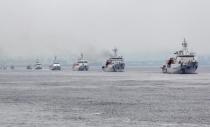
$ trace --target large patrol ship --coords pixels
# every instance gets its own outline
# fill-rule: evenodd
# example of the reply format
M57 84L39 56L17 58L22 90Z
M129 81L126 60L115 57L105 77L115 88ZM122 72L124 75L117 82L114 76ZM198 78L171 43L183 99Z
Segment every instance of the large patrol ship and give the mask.
M117 48L113 49L114 54L113 55L113 56L106 60L105 65L102 66L102 70L106 72L123 72L125 69L125 65L124 60L122 56L118 56L118 49Z
M184 39L182 43L182 48L183 46L182 50L178 51L174 53L175 55L175 57L173 57L169 58L166 62L166 64L165 64L160 68L162 68L162 72L164 73L168 73L183 74L191 74L195 73L198 67L198 61L196 59L195 53L189 51L188 48L188 42L187 44L186 39Z

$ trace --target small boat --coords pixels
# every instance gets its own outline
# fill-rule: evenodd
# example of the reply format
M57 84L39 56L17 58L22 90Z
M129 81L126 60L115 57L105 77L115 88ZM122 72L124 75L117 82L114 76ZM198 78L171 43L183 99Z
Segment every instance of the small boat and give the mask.
M182 45L183 49L174 53L175 55L175 57L173 57L169 58L166 62L166 64L165 64L160 68L162 68L162 72L165 73L183 74L191 74L195 73L198 67L198 61L196 59L195 53L189 51L188 48L188 42L187 44L186 39L184 39L182 43Z
M77 62L73 64L72 69L74 71L88 71L89 69L88 61L84 59L84 55L82 53L81 56L77 61Z
M15 68L14 64L13 66L12 64L10 67L11 70L14 70Z
M42 64L40 63L38 59L37 59L34 69L37 70L41 70L42 68Z
M61 66L59 62L57 61L57 57L55 57L53 63L50 67L51 70L61 70Z
M1 65L0 69L5 70L7 70L7 66L5 65Z
M31 70L32 68L32 66L31 65L27 65L26 68L26 69Z
M118 56L117 51L118 53L118 49L117 48L113 49L113 51L114 52L113 56L106 60L105 65L102 66L102 70L106 72L123 72L125 69L125 65L124 60L122 56Z

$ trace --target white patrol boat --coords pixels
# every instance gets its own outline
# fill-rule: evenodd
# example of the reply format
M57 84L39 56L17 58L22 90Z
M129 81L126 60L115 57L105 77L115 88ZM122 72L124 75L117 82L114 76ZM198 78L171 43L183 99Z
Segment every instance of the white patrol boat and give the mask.
M169 58L170 59L165 62L167 63L160 68L162 68L162 72L164 73L168 73L183 74L191 74L195 73L196 69L197 71L198 66L198 62L195 57L196 57L194 53L193 52L189 52L188 49L188 45L186 41L186 39L184 39L182 43L182 45L183 49L174 53L177 56Z
M88 61L84 59L84 55L82 53L81 56L77 61L77 62L73 64L73 68L72 66L73 71L88 71L89 68Z
M102 66L102 70L106 72L123 72L125 68L125 65L124 60L122 56L118 56L117 52L118 52L117 48L115 48L114 50L113 48L114 55L108 59L106 60L105 65Z
M41 70L42 69L42 65L37 58L36 63L34 67L35 70Z
M51 70L61 70L61 66L59 62L57 61L57 57L55 57L53 63L50 67Z

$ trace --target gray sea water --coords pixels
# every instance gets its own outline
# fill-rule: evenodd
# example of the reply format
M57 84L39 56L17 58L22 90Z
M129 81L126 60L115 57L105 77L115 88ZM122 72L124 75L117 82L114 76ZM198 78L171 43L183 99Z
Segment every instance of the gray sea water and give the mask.
M38 71L21 69L9 70L0 70L0 126L3 127L210 127L210 67L204 67L199 69L197 74L182 75L174 74L162 74L159 67L145 67L143 68L131 67L125 71L127 72L120 73L102 72L100 69L94 68L88 72L74 72L67 68L61 71L51 71L46 69Z

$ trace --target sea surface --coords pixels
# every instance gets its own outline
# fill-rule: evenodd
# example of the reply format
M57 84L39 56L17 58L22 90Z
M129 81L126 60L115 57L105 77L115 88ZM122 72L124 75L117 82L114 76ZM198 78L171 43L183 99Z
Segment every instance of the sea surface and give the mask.
M124 73L102 72L100 68L95 67L87 72L74 72L69 68L65 68L61 71L52 71L47 69L41 70L27 70L24 68L17 68L14 70L0 70L0 127L210 127L210 67L200 67L196 74L162 74L159 67L128 67Z

